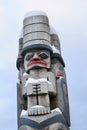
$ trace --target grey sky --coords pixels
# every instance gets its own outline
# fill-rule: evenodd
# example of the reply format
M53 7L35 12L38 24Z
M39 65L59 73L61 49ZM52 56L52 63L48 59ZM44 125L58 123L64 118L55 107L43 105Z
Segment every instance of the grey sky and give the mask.
M16 88L17 76L18 72L16 68L16 61L18 50L18 41L20 29L22 28L23 17L26 12L33 10L40 10L45 11L48 15L50 24L55 28L57 33L58 33L61 44L61 49L63 58L65 62L66 66L65 71L66 69L68 87L69 95L70 106L71 120L71 130L87 130L87 113L86 115L87 107L87 100L86 102L87 96L87 57L87 5L87 1L85 0L7 0L0 0L0 118L0 130L17 130L17 119L16 92Z

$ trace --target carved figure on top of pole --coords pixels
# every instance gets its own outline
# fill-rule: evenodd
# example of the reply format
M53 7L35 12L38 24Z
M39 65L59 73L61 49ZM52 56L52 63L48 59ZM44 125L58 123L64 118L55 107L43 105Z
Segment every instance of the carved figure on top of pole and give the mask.
M18 104L17 103L18 111L18 130L31 130L37 129L37 130L41 129L46 130L68 130L70 125L69 111L68 96L66 81L65 71L64 69L65 65L61 55L60 43L59 43L57 34L54 34L49 24L49 21L47 15L43 12L37 12L35 11L25 16L23 23L23 33L22 40L23 38L21 49L19 48L19 54L17 60L17 67L19 71L20 76L19 81L17 88L21 89L17 89L18 97L17 96Z

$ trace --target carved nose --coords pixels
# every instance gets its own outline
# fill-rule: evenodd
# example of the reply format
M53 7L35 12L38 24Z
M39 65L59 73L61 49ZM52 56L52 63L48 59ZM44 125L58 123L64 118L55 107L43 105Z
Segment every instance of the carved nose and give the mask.
M37 60L39 57L36 52L33 57L34 60Z

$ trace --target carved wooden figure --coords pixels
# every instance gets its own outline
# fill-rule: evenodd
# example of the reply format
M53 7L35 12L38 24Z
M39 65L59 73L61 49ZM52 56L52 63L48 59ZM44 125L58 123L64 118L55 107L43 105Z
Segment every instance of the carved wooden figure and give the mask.
M36 115L40 114L39 115L43 114L50 113L50 103L49 94L53 96L54 95L56 94L56 87L54 83L52 83L52 81L54 77L52 76L54 76L50 71L50 75L49 76L48 70L50 67L50 52L46 50L40 49L41 50L36 49L34 50L33 48L33 52L31 49L28 54L27 52L24 57L24 64L26 72L29 74L27 78L26 83L24 86L26 90L25 94L27 95L28 100L27 102L28 115ZM38 106L39 104L39 108Z
M55 34L49 25L49 21L47 15L43 12L32 12L25 16L23 23L23 35L21 39L21 42L19 42L19 52L17 60L17 67L19 71L19 80L17 92L17 96L18 104L17 103L18 111L18 130L69 130L70 123L69 112L69 107L68 96L66 78L65 70L64 69L65 65L61 55L61 50L59 40L57 34Z

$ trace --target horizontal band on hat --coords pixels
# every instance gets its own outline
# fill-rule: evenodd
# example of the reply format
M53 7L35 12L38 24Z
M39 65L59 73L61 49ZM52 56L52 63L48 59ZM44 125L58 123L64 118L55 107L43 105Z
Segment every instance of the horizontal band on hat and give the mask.
M22 51L21 55L24 56L29 50L34 49L44 49L50 51L52 54L53 52L51 46L50 46L43 44L32 44L28 46L27 46L22 49Z
M23 42L24 44L29 41L36 40L48 40L46 41L51 42L51 38L49 33L45 32L31 32L33 33L26 34L23 38Z
M28 41L23 44L23 48L27 47L28 46L36 44L36 45L39 44L50 46L52 49L51 43L52 42L50 42L46 39L36 39Z
M63 66L64 68L65 66L65 64L63 59L61 55L57 53L53 53L51 58L53 59L56 58L60 61Z
M47 16L39 15L35 16L32 16L28 17L23 20L23 26L26 26L27 24L40 23L44 23L49 24L49 21Z
M48 23L36 22L38 23L34 23L28 24L24 26L23 25L23 29L28 26L39 25L47 25L45 26L50 27Z
M28 32L24 32L23 37L27 35L37 33L37 34L40 33L45 33L49 35L50 37L49 30L48 32L46 31L41 30L39 31L38 29L37 31L33 31L29 32L28 30Z

